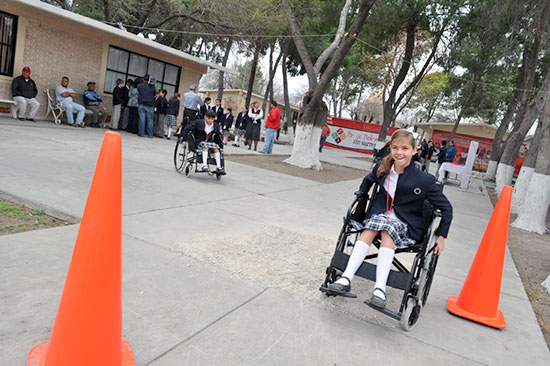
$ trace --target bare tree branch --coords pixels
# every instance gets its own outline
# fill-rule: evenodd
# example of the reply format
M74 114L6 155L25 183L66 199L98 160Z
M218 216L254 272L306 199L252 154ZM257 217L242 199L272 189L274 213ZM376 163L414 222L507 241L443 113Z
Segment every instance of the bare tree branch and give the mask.
M334 39L330 46L323 51L316 61L314 67L314 71L316 75L320 73L320 71L325 63L339 45L344 35L345 31L347 15L351 6L352 0L347 0L340 14L339 25Z

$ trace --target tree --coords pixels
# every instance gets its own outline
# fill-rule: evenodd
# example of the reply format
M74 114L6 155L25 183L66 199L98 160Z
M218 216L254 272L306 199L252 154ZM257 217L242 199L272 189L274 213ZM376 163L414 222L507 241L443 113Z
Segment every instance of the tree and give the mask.
M381 6L383 16L375 17L379 23L372 28L381 35L382 39L387 39L387 33L394 38L404 34L405 40L402 55L399 59L400 65L391 86L384 91L383 112L383 123L378 137L378 141L385 141L388 129L395 119L399 111L403 109L401 103L410 100L409 93L413 91L436 60L439 44L450 23L454 20L462 2L445 0L431 1L418 0L396 1L385 2L386 10ZM431 41L428 54L421 67L415 71L415 75L403 89L402 85L406 82L409 71L414 63L414 58L420 59L422 55L418 52L415 53L417 36L424 32L428 33Z
M503 186L511 184L512 180L515 162L526 135L537 118L538 113L535 115L527 113L531 97L534 94L532 90L535 83L536 70L542 39L546 35L545 31L548 19L550 15L550 1L546 0L539 1L535 8L533 25L534 31L533 41L524 45L530 54L526 74L525 88L521 93L519 104L519 109L516 115L513 130L509 135L497 166L496 180L497 191L499 195ZM543 105L539 105L541 110Z
M283 0L283 5L296 48L307 74L309 85L309 91L304 99L302 119L298 121L296 137L291 157L285 162L304 168L321 169L318 147L322 128L328 114L328 108L322 100L332 78L338 70L343 60L355 42L365 23L374 0L363 0L358 3L357 9L350 10L353 1L347 0L339 13L339 19L336 34L332 42L320 55L313 64L312 56L305 43L293 10L288 0ZM353 21L346 33L346 25L348 16ZM334 2L328 2L323 5L334 6Z
M419 108L423 109L424 122L429 122L437 110L443 106L449 95L449 74L445 70L428 74L423 78L418 87L414 96L412 97L410 105L411 108Z
M545 223L550 203L550 89L545 94L545 105L539 123L542 125L541 130L541 139L538 148L534 174L533 173L517 218L513 223L512 226L525 230L543 234L547 231Z

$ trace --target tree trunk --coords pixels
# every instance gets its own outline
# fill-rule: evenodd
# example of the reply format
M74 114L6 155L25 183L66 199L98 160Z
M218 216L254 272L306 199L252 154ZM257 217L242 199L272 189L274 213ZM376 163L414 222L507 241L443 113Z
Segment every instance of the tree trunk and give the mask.
M304 112L301 119L297 122L295 140L291 156L284 162L303 168L308 168L316 170L321 170L322 166L319 160L319 147L322 128L328 116L328 108L324 102L321 108L311 108L310 98L309 94L303 98Z
M488 168L484 178L487 180L494 180L495 178L497 166L502 154L504 147L502 141L514 114L516 110L522 94L526 88L530 52L528 47L524 47L522 58L522 64L519 78L515 90L514 90L512 99L508 106L505 114L497 130L492 144L490 160Z
M407 35L404 55L402 64L390 91L388 98L383 105L383 121L380 132L378 137L378 141L385 141L388 130L395 117L396 106L394 105L398 89L405 80L406 76L411 65L412 57L415 45L416 24L410 23L406 27Z
M283 90L285 109L285 118L287 125L287 134L289 138L289 143L292 144L294 143L294 129L292 123L292 113L288 89L287 69L286 65L288 56L288 51L290 44L290 37L285 43L283 48L282 69L283 86Z
M497 194L500 195L503 185L511 185L515 162L520 148L528 131L539 116L545 105L548 101L550 92L550 71L545 77L544 83L538 91L536 96L529 106L527 111L519 128L515 129L509 136L499 164L498 163L496 178L496 186Z
M458 115L452 130L450 134L448 139L449 141L453 139L455 135L461 120L465 111L474 95L477 88L477 81L479 81L480 77L476 76L474 79L474 83L471 85L470 92L461 109Z
M109 4L109 0L103 0L103 7L104 19L106 23L109 23L111 21L110 17Z
M297 50L308 75L309 85L309 91L302 119L298 122L299 126L291 157L286 162L305 168L321 169L321 164L319 160L319 146L320 134L328 113L328 109L322 100L330 82L340 67L345 57L351 48L364 25L375 0L361 0L358 10L354 13L355 19L335 50L329 63L317 83L317 75L314 70L312 61L301 36L296 19L289 4L288 0L283 0L283 5L289 25Z
M341 94L340 103L340 105L338 111L338 117L342 119L342 114L344 103L345 99L346 101L346 96L348 92L351 78L348 71L344 78L345 80L343 90Z
M539 123L542 123L540 145L539 145L536 159L535 170L532 176L517 218L511 226L540 234L544 234L547 230L545 223L550 203L550 97L547 97L546 103L541 115Z
M255 45L255 49L249 77L247 89L247 94L245 104L246 108L248 109L250 105L252 96L252 91L254 83L255 76L259 55L260 51L260 47L257 45Z
M267 106L268 100L271 100L272 98L273 97L269 98L270 94L272 97L273 93L273 81L275 76L275 72L281 59L282 55L282 53L280 53L275 62L275 64L273 64L272 56L273 48L270 53L268 81L264 95L264 99L262 107L265 113Z
M518 213L530 183L535 167L538 150L542 136L542 123L539 121L534 137L515 184L512 198L511 213Z
M223 71L219 71L218 82L218 86L217 99L218 99L222 100L224 88L224 73ZM229 39L225 50L225 53L222 60L222 67L226 67L229 55L231 50L232 44L232 39Z

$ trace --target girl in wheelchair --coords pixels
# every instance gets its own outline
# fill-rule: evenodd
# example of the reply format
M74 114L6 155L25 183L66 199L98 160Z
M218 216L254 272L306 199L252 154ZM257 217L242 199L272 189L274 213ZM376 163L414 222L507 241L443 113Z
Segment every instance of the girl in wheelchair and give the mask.
M187 137L189 132L192 132L195 137L197 151L202 151L202 163L203 161L202 171L209 171L207 162L209 149L212 149L214 153L214 157L217 165L216 173L221 174L226 174L221 164L220 145L224 145L221 141L219 127L218 123L213 121L216 119L216 113L212 110L208 110L205 114L203 119L198 119L186 126L183 131L182 140L182 147L186 146Z
M350 292L353 277L363 262L371 245L378 235L382 236L378 255L375 284L370 304L383 309L386 305L386 285L392 264L395 248L413 245L422 238L422 206L425 199L441 211L442 219L436 231L437 239L437 246L434 251L438 256L443 252L452 217L452 206L442 192L433 176L416 168L411 159L416 151L413 134L405 130L398 130L392 136L389 154L364 178L359 190L365 195L376 181L380 186L380 191L375 197L371 207L362 222L351 221L354 228L362 231L354 246L345 270L338 280L328 285L328 289L332 294L341 295Z

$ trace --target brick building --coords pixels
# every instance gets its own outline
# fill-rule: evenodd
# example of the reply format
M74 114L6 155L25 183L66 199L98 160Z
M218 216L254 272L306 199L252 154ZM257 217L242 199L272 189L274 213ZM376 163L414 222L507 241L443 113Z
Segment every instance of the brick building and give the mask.
M232 73L237 72L100 22L47 4L36 0L8 0L0 2L0 99L11 99L11 83L14 77L19 76L24 65L30 67L39 91L37 98L41 105L38 115L41 119L47 112L46 88L55 88L59 83L62 76L68 76L70 80L70 87L82 95L88 81L96 81L96 91L104 97L103 104L110 110L112 106L111 94L117 78L125 79L129 78L133 79L148 73L157 79L157 88L166 88L170 97L176 91L183 93L189 91L189 84L198 84L201 77L210 67Z

